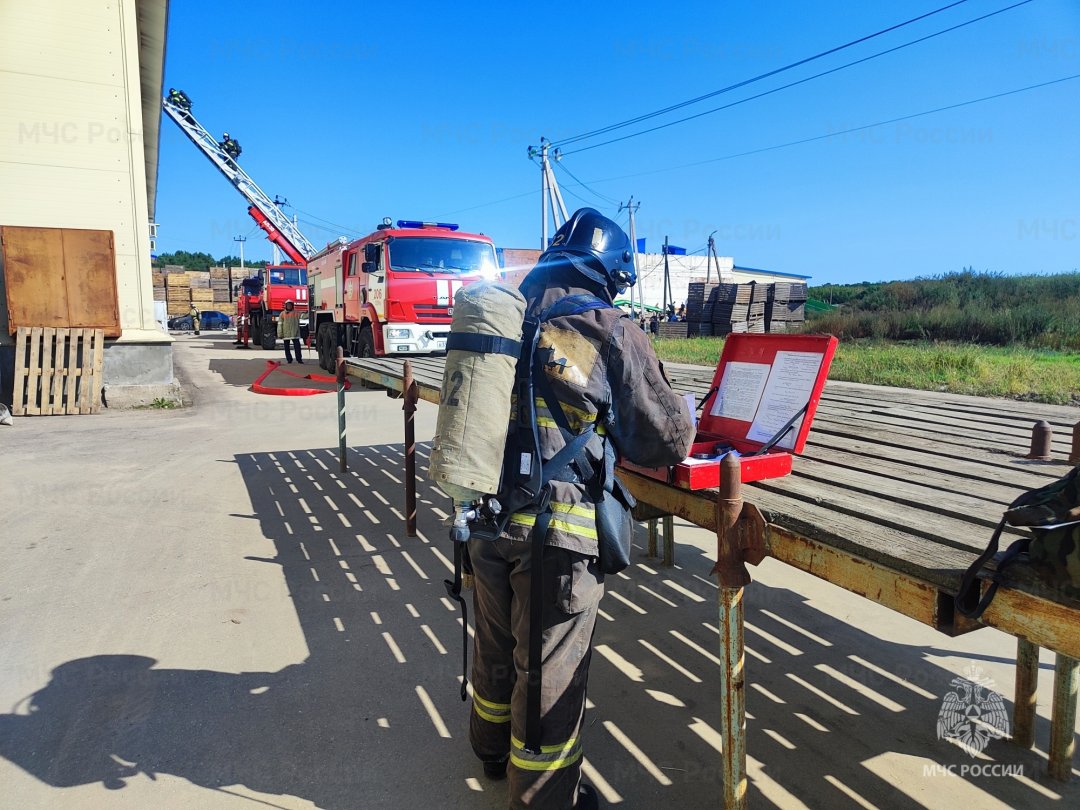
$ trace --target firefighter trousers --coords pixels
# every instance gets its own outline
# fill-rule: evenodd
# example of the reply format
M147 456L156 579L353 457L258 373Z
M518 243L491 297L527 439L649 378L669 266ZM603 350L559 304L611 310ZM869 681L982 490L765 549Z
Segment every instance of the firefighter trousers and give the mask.
M531 568L531 540L512 540L504 536L497 540L472 540L468 546L474 578L475 639L472 684L474 693L470 724L470 741L476 755L485 762L509 759L508 770L511 809L570 810L577 799L582 753L581 734L593 632L598 604L605 590L597 559L554 546L546 546L544 555L541 720L541 752L535 753L525 750Z

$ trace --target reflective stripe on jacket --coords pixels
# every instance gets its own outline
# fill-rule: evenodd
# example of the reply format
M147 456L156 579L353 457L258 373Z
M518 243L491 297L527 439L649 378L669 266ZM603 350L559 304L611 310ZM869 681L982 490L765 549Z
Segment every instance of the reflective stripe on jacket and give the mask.
M600 418L596 434L587 442L585 453L598 468L602 460L604 437L612 441L618 456L645 467L670 465L684 459L694 438L694 427L684 399L671 390L647 335L616 308L604 308L555 318L542 325L539 348L547 377L573 431L578 432ZM547 543L594 557L598 551L593 497L581 482L557 481L551 484L553 513ZM591 292L570 282L553 281L546 286L521 287L529 303L528 316L535 317L550 304L566 296ZM540 430L540 450L546 462L565 445L561 431L538 392L537 423ZM512 515L506 534L521 541L529 537L536 516L527 510Z

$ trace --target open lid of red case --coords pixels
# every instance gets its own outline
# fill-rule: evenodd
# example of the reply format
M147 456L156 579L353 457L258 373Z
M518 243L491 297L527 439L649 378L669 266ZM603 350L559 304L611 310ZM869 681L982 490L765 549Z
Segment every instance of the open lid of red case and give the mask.
M829 335L752 334L740 333L727 336L708 398L704 404L698 426L698 431L760 447L767 443L805 405L806 411L776 444L774 449L799 453L803 450L838 341Z

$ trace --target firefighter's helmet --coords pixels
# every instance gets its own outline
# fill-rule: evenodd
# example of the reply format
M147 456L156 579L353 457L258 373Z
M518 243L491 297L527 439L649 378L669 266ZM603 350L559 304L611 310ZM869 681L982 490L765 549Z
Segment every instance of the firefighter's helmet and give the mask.
M628 237L618 224L591 208L581 208L574 213L555 234L551 244L540 257L537 267L568 263L581 274L606 288L613 293L620 292L636 283L636 273L634 265L634 253Z

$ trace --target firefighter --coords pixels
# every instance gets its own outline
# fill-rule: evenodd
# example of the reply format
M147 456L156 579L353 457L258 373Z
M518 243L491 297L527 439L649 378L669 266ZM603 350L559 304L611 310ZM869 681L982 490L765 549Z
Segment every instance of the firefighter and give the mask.
M554 809L599 807L594 789L580 784L581 734L593 630L603 587L594 503L589 487L577 481L551 482L553 511L541 561L533 561L531 535L536 516L526 511L512 515L506 531L496 539L470 539L468 547L473 575L476 624L470 742L489 779L510 778L510 807ZM604 463L604 442L610 439L619 457L649 467L674 464L686 456L695 432L685 401L671 390L647 336L616 308L606 307L553 318L543 325L539 345L550 390L576 432L600 419L601 430L589 439L584 452L595 465ZM552 303L571 295L592 294L607 304L636 279L629 239L617 224L592 209L580 209L558 232L520 288L527 301L526 317L535 318ZM542 614L542 677L539 751L525 746L528 691L526 680L530 627L530 598L543 599ZM543 400L537 399L541 454L546 463L566 442ZM543 595L529 593L532 565L543 565ZM505 453L515 452L513 429Z
M238 141L232 138L228 132L224 132L219 146L231 159L235 163L242 152L241 148Z
M278 320L277 327L278 335L283 341L286 358L289 364L293 363L291 349L295 348L297 363L303 364L301 352L299 316L294 310L294 305L291 300L284 303L284 310Z
M185 115L190 113L192 104L189 98L185 93L174 88L170 88L168 95L169 102L182 111Z
M192 326L195 335L199 335L201 323L200 324L201 313L193 302L190 311L190 315L192 319Z

